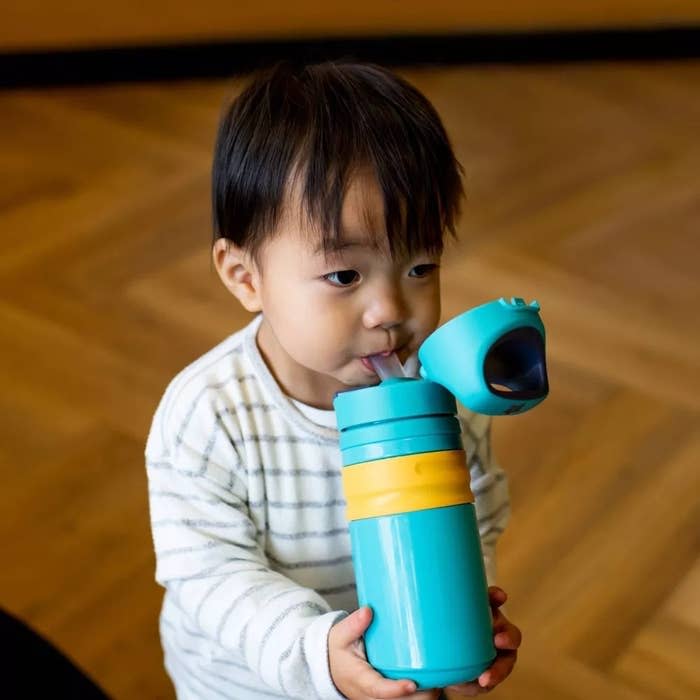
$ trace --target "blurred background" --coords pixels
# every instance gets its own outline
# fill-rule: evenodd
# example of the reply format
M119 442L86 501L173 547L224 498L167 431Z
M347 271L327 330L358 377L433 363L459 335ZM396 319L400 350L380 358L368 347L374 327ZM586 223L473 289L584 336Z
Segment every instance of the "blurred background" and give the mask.
M594 0L584 4L538 1L516 4L390 1L229 3L217 0L103 3L5 2L0 10L0 332L0 553L0 605L58 647L115 699L173 698L156 634L161 591L155 583L142 452L152 415L166 384L182 368L250 318L223 289L210 265L209 172L220 107L244 86L246 71L285 55L298 60L355 56L392 66L436 104L464 168L467 195L458 243L451 246L443 264L444 318L498 296L538 299L547 332L551 397L533 413L494 421L494 451L511 478L512 518L499 546L500 585L511 595L506 609L525 639L513 676L492 694L504 700L690 700L700 697L700 505L700 274L700 6L694 1Z

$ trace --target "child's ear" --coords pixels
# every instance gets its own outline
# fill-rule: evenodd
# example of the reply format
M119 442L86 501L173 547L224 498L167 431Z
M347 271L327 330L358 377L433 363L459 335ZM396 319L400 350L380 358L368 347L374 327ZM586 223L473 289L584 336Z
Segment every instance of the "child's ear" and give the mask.
M260 294L259 273L254 262L248 254L229 240L220 237L214 244L212 252L214 264L221 280L228 290L236 297L246 310L253 312L262 311L262 306Z

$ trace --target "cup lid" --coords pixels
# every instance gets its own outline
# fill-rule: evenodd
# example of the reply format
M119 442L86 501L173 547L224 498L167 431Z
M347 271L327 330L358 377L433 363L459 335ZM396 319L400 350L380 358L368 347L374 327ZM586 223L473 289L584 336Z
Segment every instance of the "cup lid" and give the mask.
M549 392L545 352L545 330L539 314L540 306L536 300L528 304L521 298L513 297L508 301L504 298L489 302L458 315L433 332L422 344L418 352L421 368L421 376L443 386L471 411L491 415L508 415L527 411L542 401Z

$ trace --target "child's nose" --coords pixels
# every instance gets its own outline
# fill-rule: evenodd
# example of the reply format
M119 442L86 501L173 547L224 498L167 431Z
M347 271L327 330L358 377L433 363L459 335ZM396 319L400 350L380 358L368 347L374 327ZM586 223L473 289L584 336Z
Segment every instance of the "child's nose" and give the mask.
M399 290L392 288L385 288L377 292L374 292L367 304L364 314L364 325L368 328L383 327L381 328L389 329L406 321L406 306Z

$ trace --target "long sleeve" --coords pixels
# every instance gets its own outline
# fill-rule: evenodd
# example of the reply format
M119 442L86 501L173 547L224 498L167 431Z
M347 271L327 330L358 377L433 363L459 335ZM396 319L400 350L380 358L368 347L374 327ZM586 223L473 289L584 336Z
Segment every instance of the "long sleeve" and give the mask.
M462 435L470 472L471 487L475 497L475 505L487 577L489 584L495 584L497 575L496 560L496 544L500 535L504 530L510 515L510 503L507 476L494 457L491 444L491 417L472 413L461 407L459 418L462 428Z
M287 697L333 699L342 698L333 684L328 667L327 638L331 625L347 613L332 610L324 598L272 569L264 550L265 532L260 532L251 516L245 466L235 444L242 436L233 434L229 415L228 422L209 400L197 400L190 409L167 415L163 403L156 414L146 450L152 532L156 555L156 578L186 618L192 634L206 637L216 647L230 653L231 665L243 664L273 690Z

